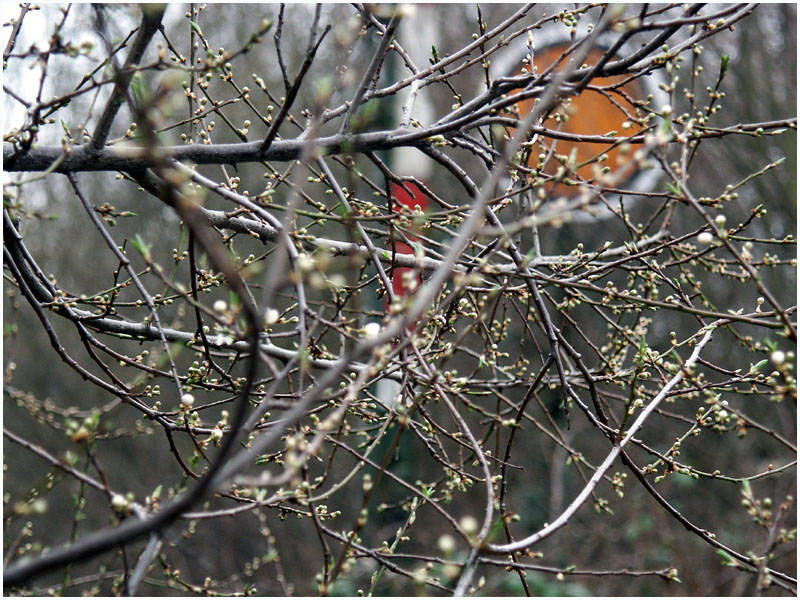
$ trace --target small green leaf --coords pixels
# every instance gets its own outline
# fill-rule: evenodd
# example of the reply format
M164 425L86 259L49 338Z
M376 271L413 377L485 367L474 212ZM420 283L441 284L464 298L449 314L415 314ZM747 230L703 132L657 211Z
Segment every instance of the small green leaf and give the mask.
M146 95L146 91L144 80L138 72L132 76L130 83L130 88L136 100L141 103L145 99Z
M341 217L347 217L351 215L351 214L343 204L339 203L331 210Z
M151 245L148 245L141 237L138 232L130 242L134 249L138 251L147 262L151 262Z
M716 554L722 558L722 566L729 566L734 567L738 565L738 562L727 552L721 549L717 549Z
M752 493L750 483L750 482L746 479L742 481L742 487L741 494L744 496L751 496Z
M100 414L98 410L93 410L90 416L89 416L84 419L84 425L91 430L95 430L99 423Z

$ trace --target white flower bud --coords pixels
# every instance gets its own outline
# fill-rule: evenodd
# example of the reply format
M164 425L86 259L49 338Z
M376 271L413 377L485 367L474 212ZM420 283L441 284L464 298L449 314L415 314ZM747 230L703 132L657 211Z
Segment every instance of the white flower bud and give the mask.
M478 532L479 526L478 521L472 516L468 515L460 518L459 524L463 531L468 535L472 535Z
M455 540L450 534L445 534L440 536L438 542L438 546L442 553L446 555L450 554L455 550L456 544Z
M213 428L211 432L207 441L215 444L221 440L223 436L223 432L221 428L217 426L217 427Z
M697 235L697 240L700 244L707 245L711 244L714 240L714 237L712 233L705 231Z
M218 313L226 312L227 308L227 303L223 300L218 300L213 303L213 310Z
M275 324L278 320L280 316L279 311L274 308L269 308L265 311L264 320L267 325L271 325Z
M123 495L119 494L114 494L111 499L111 506L115 512L126 512L129 508L129 501Z
M363 329L364 337L368 339L372 339L376 338L379 334L381 328L379 323L374 322L370 322L365 325Z
M182 410L188 410L192 408L195 400L192 394L186 393L181 396L180 405Z
M779 366L783 364L786 360L786 354L780 350L776 350L771 353L770 359L774 365Z
M314 269L315 262L313 257L305 253L301 253L303 254L299 254L296 260L297 268L302 272L308 272Z

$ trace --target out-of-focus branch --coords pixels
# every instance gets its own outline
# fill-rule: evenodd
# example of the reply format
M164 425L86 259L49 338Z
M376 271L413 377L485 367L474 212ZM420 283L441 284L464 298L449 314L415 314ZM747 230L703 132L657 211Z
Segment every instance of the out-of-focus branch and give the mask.
M164 4L142 4L142 18L137 35L126 57L124 65L117 74L114 89L97 123L93 137L88 147L90 152L95 152L99 150L105 145L114 119L126 95L126 91L135 72L136 68L153 36L158 30L166 8Z

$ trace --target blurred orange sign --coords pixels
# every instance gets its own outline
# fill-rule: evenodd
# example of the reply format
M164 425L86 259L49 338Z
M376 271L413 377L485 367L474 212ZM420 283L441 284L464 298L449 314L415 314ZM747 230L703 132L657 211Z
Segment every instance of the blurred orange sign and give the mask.
M624 96L638 101L643 97L640 85L634 79L616 88L603 90L587 89L577 96L565 101L553 111L544 124L547 129L570 134L587 135L603 135L613 131L620 136L633 134L641 129L629 120L636 115L634 106ZM609 158L599 166L610 166L613 172L618 169L619 146L612 147L614 143L559 140L544 134L539 136L538 143L532 150L528 165L536 169L540 153L548 154L555 142L554 154L569 157L574 149L576 161L578 177L590 182L596 178L594 164L583 164L605 151ZM569 46L565 44L558 44L534 53L534 61L537 71L541 73L560 57ZM620 75L593 79L589 86L603 88L618 85L629 76ZM554 195L572 197L579 193L580 187L558 184L553 189ZM554 175L562 164L553 155L542 170L547 174ZM584 63L590 66L596 63L605 53L603 49L598 48L590 52ZM531 110L536 99L518 101L517 105L521 118ZM564 68L569 60L563 59L557 70ZM622 128L625 122L631 123L626 130ZM567 118L562 121L557 115ZM636 174L631 171L630 178Z

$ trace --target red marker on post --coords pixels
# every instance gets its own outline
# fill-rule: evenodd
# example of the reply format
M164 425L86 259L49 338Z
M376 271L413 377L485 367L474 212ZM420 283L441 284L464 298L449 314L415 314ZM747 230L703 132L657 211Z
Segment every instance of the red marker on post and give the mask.
M396 38L404 43L404 48L419 68L429 63L431 47L439 45L439 22L436 5L414 5L415 9L402 20L396 32ZM436 121L435 111L429 96L429 87L417 90L409 88L404 98L394 104L396 122L403 127L410 127L412 120L426 126ZM433 161L416 148L402 146L392 150L389 163L393 172L403 178L412 177L421 182L430 181ZM428 209L429 199L417 183L404 180L402 183L392 182L390 188L392 213L403 213L413 215ZM423 284L420 270L410 267L393 265L390 274L393 295L395 299L403 299L413 294ZM422 241L414 234L422 233L412 224L399 233L394 234L387 244L393 256L412 256L416 253L411 244ZM386 377L377 382L376 395L384 405L391 408L400 400L400 384L398 380ZM407 326L407 331L413 332L416 328L416 323ZM388 293L386 305L388 310Z
M428 206L428 198L416 183L410 182L404 182L403 184L392 183L391 190L393 205L393 212L398 213L403 212L402 206L414 213L420 210L425 211ZM392 270L391 275L394 297L402 298L406 297L415 291L421 283L421 277L419 272L412 268L395 266ZM412 246L404 240L392 239L390 243L393 254L400 254L413 255L415 252ZM407 232L405 239L412 242L419 239Z
M416 183L406 181L401 184L393 182L390 189L392 206L392 211L398 214L405 212L404 207L413 213L427 210L429 199ZM392 291L395 299L405 298L412 294L420 287L422 281L420 271L411 267L393 266L390 274L392 285ZM419 240L413 233L413 226L404 230L405 236L400 239L398 233L388 241L393 255L414 255L416 250L407 242L415 242ZM393 407L397 401L401 385L396 381L386 378L377 382L377 396L387 407ZM416 322L407 326L408 331L413 332L416 328ZM388 309L389 300L387 294L386 303Z

